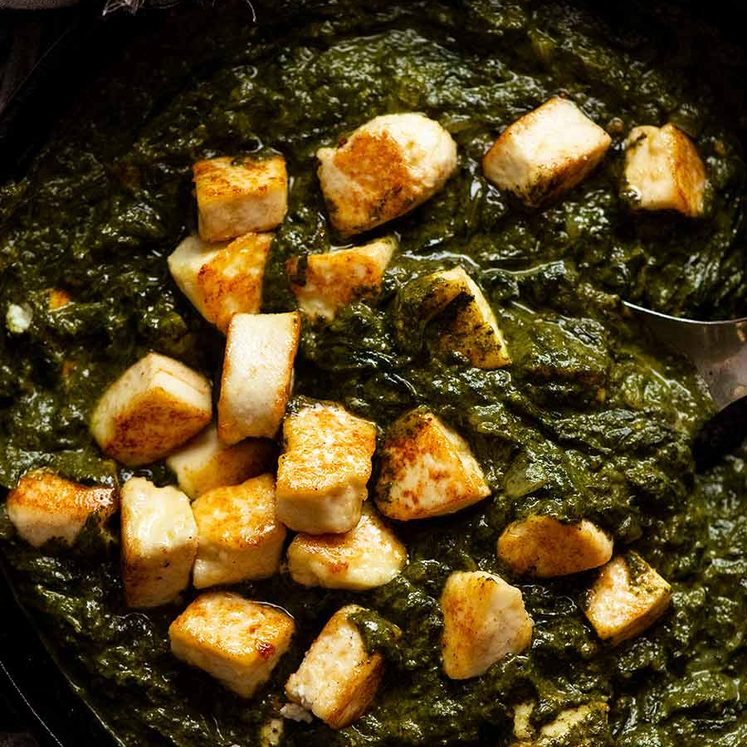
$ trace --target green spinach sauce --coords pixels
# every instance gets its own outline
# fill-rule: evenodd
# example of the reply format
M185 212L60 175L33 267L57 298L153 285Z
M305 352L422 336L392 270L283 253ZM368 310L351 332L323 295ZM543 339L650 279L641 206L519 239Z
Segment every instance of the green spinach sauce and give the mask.
M13 568L16 586L88 699L123 744L257 745L260 728L282 705L282 685L332 611L353 600L373 611L356 620L369 646L386 653L387 676L370 711L354 725L336 733L321 724L286 723L284 739L291 745L509 745L513 704L533 698L536 725L575 705L604 699L610 704L609 727L597 724L567 742L643 747L736 746L747 744L745 616L747 612L747 460L740 451L704 475L694 474L690 440L712 408L701 384L684 361L668 356L623 312L619 295L671 312L713 317L747 311L747 264L742 212L745 178L738 137L747 112L728 86L735 51L672 7L653 11L634 5L636 22L560 3L480 0L397 3L337 1L299 4L288 16L258 5L259 26L244 4L225 3L208 11L182 9L138 32L122 54L63 116L26 175L0 191L0 310L15 304L33 315L25 333L0 328L0 484L9 489L26 469L45 464L79 480L114 483L131 474L100 458L86 429L97 394L123 369L152 348L178 358L218 379L223 340L183 299L168 276L165 257L193 226L189 168L197 158L277 149L286 156L293 179L290 212L274 243L265 285L265 311L293 308L283 268L287 257L327 250L332 244L315 175L314 152L378 113L421 110L446 125L460 145L460 171L433 200L390 226L402 240L377 302L351 305L331 324L305 328L295 376L298 394L337 400L384 428L406 409L425 403L469 439L495 493L490 499L452 517L396 527L411 556L405 572L385 587L359 594L301 588L284 576L237 587L245 595L283 605L296 617L298 636L265 689L248 704L169 655L166 630L178 607L137 614L123 607L116 537L88 533L75 550L37 554L15 538L6 517L0 523L3 553ZM674 584L671 611L648 632L614 649L599 643L579 609L593 573L540 583L513 578L496 560L495 539L509 520L536 512L567 518L589 517L614 534L619 549L628 543ZM541 212L528 211L485 183L479 159L501 128L558 91L569 94L616 139L603 167L559 203ZM521 587L536 628L531 651L499 661L483 677L458 683L441 676L439 595L446 577L454 569L497 571ZM711 186L707 219L695 222L668 215L631 215L618 193L622 139L631 126L674 121L694 138L707 166ZM418 322L418 276L458 264L469 270L497 310L515 361L508 370L482 371L434 352L434 326ZM50 287L69 291L73 303L53 312L47 308ZM164 466L138 471L162 483L171 480Z

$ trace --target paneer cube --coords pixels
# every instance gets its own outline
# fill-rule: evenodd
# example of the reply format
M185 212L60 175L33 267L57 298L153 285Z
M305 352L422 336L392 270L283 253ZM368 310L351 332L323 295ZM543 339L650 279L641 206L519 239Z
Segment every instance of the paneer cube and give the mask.
M438 272L416 281L422 289L422 304L418 312L425 321L447 310L438 320L440 330L438 346L442 354L457 351L466 357L474 367L485 369L494 369L511 364L508 348L493 311L481 290L461 266L450 270Z
M220 157L194 163L193 172L198 209L199 234L202 240L208 242L226 241L251 232L265 232L276 228L284 219L287 209L288 177L284 158L278 155L263 159Z
M482 675L495 663L509 654L520 653L531 644L533 624L525 609L521 591L507 583L497 575L481 571L451 573L441 595L441 605L444 617L442 644L443 666L445 674L452 679L466 679Z
M276 435L284 415L291 388L293 367L299 341L301 321L298 312L274 314L238 314L234 316L228 330L218 408L218 433L220 440L229 445L234 444L246 438L272 438Z
M20 537L33 546L38 548L51 540L57 540L72 546L84 527L90 520L102 524L116 511L118 503L115 489L105 487L88 487L66 479L50 471L40 469L29 472L22 476L15 488L9 492L6 505L8 516Z
M437 122L419 113L400 113L375 117L341 140L337 148L322 148L316 153L320 163L318 174L332 225L342 236L349 236L369 230L411 211L439 191L457 168L457 146L448 132Z
M353 415L337 404L303 399L286 418L283 427L284 451L278 460L277 483L278 518L292 530L312 534L341 533L352 530L360 520L363 501L367 498L367 485L372 469L372 458L376 445L376 425Z
M529 720L534 704L530 702L516 706L514 720L514 735L519 740L512 743L511 747L557 747L562 744L577 747L594 747L600 743L599 738L604 734L608 734L608 716L609 706L602 701L593 701L559 712L554 720L536 729L532 726Z
M380 293L383 275L396 247L396 239L388 237L373 241L362 246L319 254L310 254L300 261L297 257L289 259L286 265L292 288L302 312L311 319L332 320L340 309L356 300L373 298Z
M197 529L188 497L173 486L159 488L144 478L131 478L124 485L121 492L121 524L122 572L127 605L134 608L154 607L174 601L188 585L197 550Z
M703 214L706 179L705 169L695 146L685 133L669 122L662 127L646 126L634 127L625 143L625 165L623 191L631 200L633 207L645 210L675 210L689 217L697 217Z
M422 519L454 513L487 497L491 492L481 469L466 441L431 412L421 407L407 413L391 426L385 438L381 453L381 470L376 489L376 502L379 509L385 516L400 520Z
M370 589L386 584L398 574L407 562L407 551L394 534L381 520L372 508L364 507L361 519L355 527L346 533L319 535L297 534L288 548L288 567L291 577L298 583L308 586L319 586L327 588L358 590Z
M652 567L636 553L629 552L624 555L617 556L602 569L587 598L585 613L600 638L616 645L643 632L665 612L671 600L671 587Z
M184 239L168 258L169 270L177 285L206 320L214 325L225 334L233 315L239 313L258 313L261 307L264 270L274 235L267 233L248 233L228 243L208 244L195 235Z
M178 361L156 353L150 353L132 366L106 390L94 409L90 425L92 434L104 453L128 466L138 466L156 461L166 456L197 434L210 422L212 414L211 388L208 379Z
M286 529L276 518L275 481L270 473L250 479L239 485L214 489L200 496L192 506L198 531L199 545L193 576L195 588L204 588L218 584L228 584L269 577L278 570Z
M373 700L383 675L384 664L382 655L378 653L368 654L357 626L348 617L363 609L355 605L350 605L340 609L332 616L308 650L299 668L287 681L284 691L290 700L308 710L334 729L341 729L351 724L361 716Z
M590 119L570 100L554 97L508 126L483 158L483 170L486 178L500 188L510 190L529 206L538 207L555 200L581 182L602 160L611 143L611 137Z
M219 440L216 427L212 424L165 461L176 476L180 489L193 499L214 488L237 485L250 478L271 470L274 464L276 448L273 442L266 439L248 439L228 447Z
M295 626L291 617L276 607L243 598L233 593L216 591L200 594L169 627L169 634L172 653L180 659L203 670L217 679L225 686L242 697L249 698L269 679L271 672L290 645Z
M603 565L612 557L613 541L605 532L587 519L576 523L565 523L548 516L534 515L512 523L502 533L497 544L499 557L517 574L529 574L542 578L561 576L576 573Z

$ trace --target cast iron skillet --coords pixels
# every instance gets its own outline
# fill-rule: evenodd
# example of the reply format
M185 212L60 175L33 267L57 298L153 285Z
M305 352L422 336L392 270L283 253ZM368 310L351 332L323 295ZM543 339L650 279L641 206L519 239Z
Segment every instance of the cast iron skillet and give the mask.
M102 18L102 0L85 0L79 6L56 12L54 17L42 12L28 16L0 11L0 48L11 49L8 37L19 24L29 34L29 24L43 27L40 34L30 33L29 37L39 40L36 65L28 75L26 69L14 83L14 99L0 113L0 183L21 173L38 146L44 140L55 112L62 108L73 92L91 79L102 62L115 56L130 36L146 25L165 22L168 13L180 12L179 8L139 12L135 17L121 12ZM71 679L51 654L31 616L24 611L14 594L8 573L0 552L0 688L20 710L30 729L42 746L67 747L112 745L112 738L72 684ZM747 41L741 33L743 26L740 0L678 0L693 14L718 27L725 38L740 45L747 56ZM28 45L18 44L16 48L28 51ZM629 3L616 0L615 4L624 7ZM208 2L202 12L212 12ZM0 65L15 62L0 59ZM724 81L714 81L716 88Z

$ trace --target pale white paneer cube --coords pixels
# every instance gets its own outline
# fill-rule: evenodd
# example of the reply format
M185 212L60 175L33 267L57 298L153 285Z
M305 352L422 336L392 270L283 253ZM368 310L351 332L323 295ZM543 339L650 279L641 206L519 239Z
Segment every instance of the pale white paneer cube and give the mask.
M145 478L131 478L123 485L121 493L121 526L122 570L125 595L128 606L135 608L148 608L173 602L188 585L197 550L197 529L188 497L174 486L159 488Z
M308 710L334 729L344 728L359 718L373 701L383 675L384 663L381 653L368 653L357 626L349 619L350 615L364 611L360 606L350 605L340 609L332 616L308 650L299 668L287 681L285 691L289 700Z
M600 730L607 730L609 705L602 701L593 701L573 708L569 708L559 712L553 721L542 725L539 729L532 726L530 718L535 703L530 702L517 705L514 711L514 735L517 739L510 747L555 747L559 745L573 745L573 747L595 747L599 742Z
M474 367L485 369L494 369L511 364L507 345L494 313L480 288L461 266L450 270L438 272L416 281L426 290L420 310L424 317L429 319L449 308L449 317L439 321L441 328L439 339L439 348L442 354L457 351L466 357Z
M276 435L284 415L291 388L294 362L299 342L301 320L298 312L275 314L237 314L232 319L227 336L218 409L218 433L220 440L229 445L234 444L246 438L272 438Z
M58 540L68 545L73 545L84 526L92 520L102 525L116 511L118 503L115 489L98 486L88 487L66 479L48 470L39 469L24 474L14 489L9 492L6 505L8 516L20 537L33 546L37 548L52 540Z
M500 188L510 190L527 205L537 207L553 201L582 181L602 160L611 143L611 137L590 119L572 102L564 98L554 97L507 127L483 158L483 170L486 178Z
M229 447L219 440L216 425L210 425L178 451L174 452L166 461L167 466L174 472L181 490L193 499L214 488L240 484L249 478L259 475L272 469L276 450L273 442L267 439L247 439Z
M90 426L93 436L105 454L128 466L138 466L156 461L166 456L197 434L210 422L212 415L211 385L206 378L178 361L160 354L150 353L132 366L104 392L93 411Z
M669 122L662 127L640 126L632 129L625 143L625 164L623 190L631 199L633 207L644 210L674 210L690 217L703 215L706 180L705 169L695 146L685 133Z
M376 490L376 503L381 513L393 519L404 520L421 519L454 513L487 497L491 492L478 463L465 440L427 409L420 407L399 418L387 432L381 452L381 468Z
M384 273L391 259L397 244L393 236L375 240L359 247L318 254L310 254L303 261L292 257L286 264L291 286L302 312L311 319L332 320L340 309L358 300L374 298L380 293Z
M284 450L278 460L277 483L278 518L292 530L312 534L339 533L351 531L360 520L363 501L367 498L367 485L372 469L372 459L376 445L376 426L371 422L353 415L336 403L307 400L300 403L287 415L283 425Z
M624 555L617 556L603 568L593 585L587 598L585 613L600 638L618 644L641 633L657 620L666 611L671 599L671 586L652 567L636 553L629 552Z
M466 679L482 675L495 663L509 654L516 654L526 649L531 643L533 623L525 609L521 591L507 583L497 575L481 571L465 572L458 571L451 574L447 580L441 596L441 606L444 618L442 641L443 666L445 674L452 679Z
M295 627L293 620L288 614L271 605L249 600L230 592L215 591L204 593L197 597L171 625L169 631L171 650L175 656L191 665L199 668L216 678L226 687L242 697L249 698L267 681L281 657L289 648Z
M208 244L197 236L190 236L183 240L168 258L168 265L172 276L178 286L204 318L225 334L233 315L239 313L259 313L262 302L262 291L264 271L273 237L270 233L248 233L228 243Z
M200 496L192 505L198 531L199 545L193 573L194 586L199 588L265 578L273 575L278 570L286 529L276 518L275 480L271 474L264 474L250 479L239 485L214 489Z
M402 113L377 116L340 141L337 148L322 148L316 153L320 163L318 174L332 225L342 236L349 236L366 231L407 213L427 200L440 190L457 168L457 146L448 132L437 122L420 113Z
M251 232L265 232L276 228L283 220L287 211L288 178L284 157L278 155L265 158L243 158L221 157L200 161L194 164L193 173L198 210L198 222L200 238L207 242L226 241Z
M294 538L288 549L288 569L293 580L303 585L356 591L374 588L386 584L399 574L407 561L407 551L403 545L370 507L364 507L360 520L354 528L343 534L310 535L301 533Z
M612 557L613 539L593 523L585 519L574 523L565 523L548 516L534 515L512 523L502 532L497 545L499 557L517 574L529 574L542 578L561 576L576 573L604 565Z

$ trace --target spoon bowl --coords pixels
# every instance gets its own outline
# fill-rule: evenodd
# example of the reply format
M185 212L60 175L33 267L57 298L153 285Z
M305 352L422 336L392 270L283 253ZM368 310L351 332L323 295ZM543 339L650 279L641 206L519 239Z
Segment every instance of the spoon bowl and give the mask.
M701 471L715 465L724 454L739 446L747 434L747 318L719 321L701 321L679 318L650 310L625 301L625 306L641 318L656 338L675 351L684 355L694 364L707 386L718 412L703 425L693 440L693 452L697 469Z

